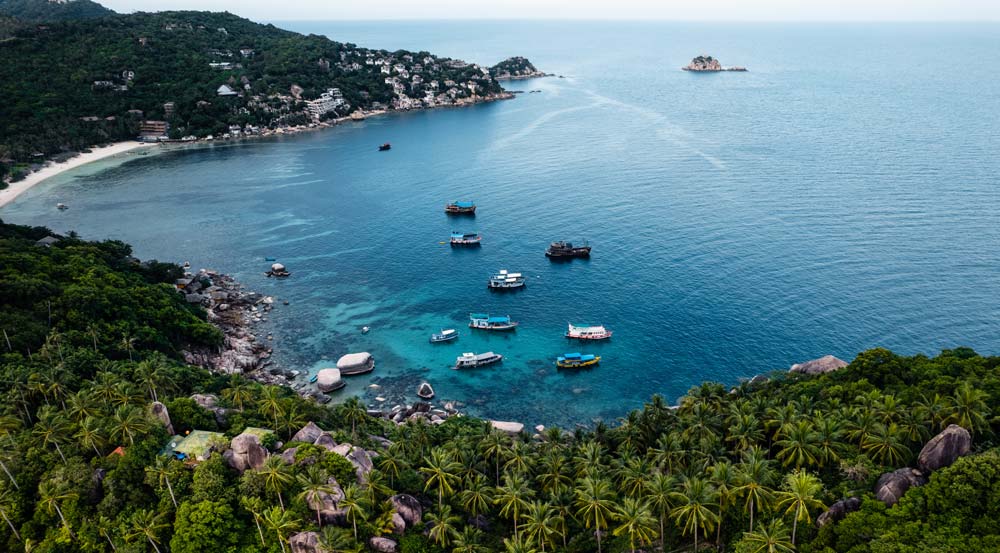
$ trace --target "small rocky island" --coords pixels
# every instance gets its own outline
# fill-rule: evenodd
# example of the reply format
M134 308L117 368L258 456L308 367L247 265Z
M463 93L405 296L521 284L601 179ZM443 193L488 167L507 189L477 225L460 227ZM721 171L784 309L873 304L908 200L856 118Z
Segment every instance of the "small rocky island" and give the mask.
M534 78L546 77L550 75L538 70L527 58L519 56L515 56L502 61L491 68L492 75L497 81L506 80L518 80Z
M702 72L718 72L727 71L744 72L748 71L746 67L736 66L725 67L716 59L711 56L700 56L693 58L690 64L681 69L685 71Z

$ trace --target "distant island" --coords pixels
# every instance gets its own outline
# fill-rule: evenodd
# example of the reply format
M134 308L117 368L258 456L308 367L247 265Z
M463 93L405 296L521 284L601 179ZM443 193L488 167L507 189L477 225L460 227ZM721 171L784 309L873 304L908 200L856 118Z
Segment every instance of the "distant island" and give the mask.
M727 71L744 72L748 71L746 67L736 66L725 67L716 59L711 56L698 56L693 59L689 65L680 68L685 71L702 72L716 72Z
M17 181L49 160L59 160L98 145L138 138L146 142L187 141L279 134L314 128L392 111L463 105L514 97L498 81L544 75L525 57L514 57L490 67L420 51L369 49L315 35L304 35L224 13L181 11L122 15L82 0L68 4L43 0L0 0L0 94L0 190L6 181ZM39 22L47 14L53 19Z

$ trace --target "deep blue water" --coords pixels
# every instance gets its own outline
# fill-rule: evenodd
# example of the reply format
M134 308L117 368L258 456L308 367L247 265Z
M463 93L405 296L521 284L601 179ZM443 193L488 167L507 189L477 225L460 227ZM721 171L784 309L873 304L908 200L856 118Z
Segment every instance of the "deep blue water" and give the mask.
M527 55L542 69L566 76L510 84L509 89L542 91L491 105L395 115L283 139L173 151L120 164L93 166L42 184L0 211L3 219L129 241L140 257L189 261L235 274L253 288L291 303L274 311L277 359L290 368L326 367L347 351L370 350L378 361L374 375L352 379L348 392L362 392L372 378L382 382L385 397L402 392L413 398L417 381L428 378L442 399L464 399L475 413L534 424L616 418L659 392L672 400L703 379L728 382L830 353L846 359L877 345L912 355L966 344L986 354L1000 352L1000 125L1000 25L729 25L645 23L343 23L311 22L280 25L366 46L421 49L491 65L510 55ZM470 310L512 315L523 327L508 335L473 333L464 327ZM548 241L589 238L594 250L591 260L553 264L542 255ZM564 340L566 322L603 322L616 332L612 341L585 347ZM750 69L749 73L695 75L677 69L702 52ZM458 353L491 349L507 356L501 367L461 372L448 369ZM526 291L491 295L484 285L490 272L504 267L530 276ZM554 370L554 356L576 349L603 355L601 367L577 373ZM458 251L440 243L454 229L482 231L482 249ZM475 219L449 219L442 204L454 198L473 198L481 208ZM295 274L280 283L262 277L267 256L279 257ZM461 330L456 344L430 345L428 335L445 326ZM378 153L376 144L392 141L392 152ZM61 214L52 208L59 200L73 206Z

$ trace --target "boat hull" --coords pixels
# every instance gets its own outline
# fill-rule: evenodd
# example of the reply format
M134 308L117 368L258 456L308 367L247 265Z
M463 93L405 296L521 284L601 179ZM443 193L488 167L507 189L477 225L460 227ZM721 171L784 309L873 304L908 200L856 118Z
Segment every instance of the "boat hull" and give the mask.
M476 211L476 207L467 208L463 208L447 206L445 209L445 213L455 215L473 215Z
M430 343L442 343L452 341L458 338L458 334L454 334L454 335L442 337L435 335L430 338Z
M558 251L546 250L545 255L550 258L561 258L565 259L572 258L589 258L591 249L589 248L576 248L572 250L564 251Z
M592 341L606 340L611 338L613 333L609 332L604 335L588 335L590 336L573 335L568 333L564 336L569 339L585 340Z
M502 355L497 355L496 357L489 360L472 363L463 364L457 362L452 368L456 370L467 369L479 368L495 364L500 362L504 359Z
M469 325L470 328L479 330L496 331L510 331L516 329L519 323L513 323L502 325L482 326L478 326L471 322Z
M598 357L592 360L578 362L558 361L556 362L557 368L564 369L573 369L586 368L598 365L601 359L602 358Z

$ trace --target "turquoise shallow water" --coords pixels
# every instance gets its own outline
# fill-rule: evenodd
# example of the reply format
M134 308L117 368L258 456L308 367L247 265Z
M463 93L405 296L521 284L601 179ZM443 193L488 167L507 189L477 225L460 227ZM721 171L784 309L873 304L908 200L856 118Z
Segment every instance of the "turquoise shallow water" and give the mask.
M348 351L371 350L378 362L374 375L352 379L348 391L362 392L373 379L385 385L380 394L414 396L416 382L428 378L442 399L464 399L475 413L530 423L565 424L618 417L658 392L672 399L705 378L727 382L829 353L848 359L863 349L881 345L908 354L967 344L987 354L1000 351L1000 160L1000 113L1000 27L905 25L694 25L619 23L310 23L281 24L367 46L422 49L488 64L514 54L528 55L541 69L567 76L510 84L513 90L542 90L508 101L468 108L399 114L283 139L179 150L136 159L101 171L87 168L40 185L0 211L4 220L127 240L141 257L176 260L233 273L254 289L290 301L273 314L277 360L290 368L322 368ZM588 238L595 249L591 260L552 264L542 254L548 241ZM514 334L473 333L464 327L470 310L510 315L523 323ZM564 340L566 322L603 322L616 332L612 341L585 347ZM701 52L750 68L749 74L691 75L677 69ZM507 356L501 367L459 372L448 368L460 352L491 349ZM526 291L491 295L484 286L490 272L503 267L529 275ZM554 356L576 349L604 356L600 368L576 373L554 370ZM441 243L452 229L482 231L483 248L456 251ZM450 219L441 212L447 199L472 198L481 206L475 219ZM295 274L284 282L264 279L268 256L279 257ZM455 344L430 345L427 336L443 327L457 327L463 335ZM386 140L394 145L389 153L375 151ZM56 201L73 206L67 212L54 211ZM974 55L975 67L954 62Z

